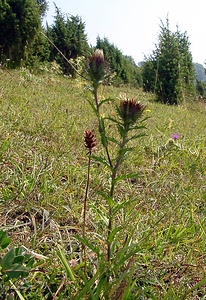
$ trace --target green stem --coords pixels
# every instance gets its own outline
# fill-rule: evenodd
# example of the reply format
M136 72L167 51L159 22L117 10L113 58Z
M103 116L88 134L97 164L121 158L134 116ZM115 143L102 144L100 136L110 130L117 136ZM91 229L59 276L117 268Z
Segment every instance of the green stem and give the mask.
M117 158L116 163L113 169L112 170L111 187L110 192L110 196L113 200L114 196L115 186L115 181L119 167L122 161L123 157L122 153L121 155L121 150L123 150L125 146L127 138L128 129L126 127L125 129L125 134L124 134L122 142L120 146L119 156ZM109 237L110 234L113 228L113 210L110 204L109 209L109 216L108 229L108 233L107 252L107 257L108 263L111 259L111 243Z
M116 175L119 167L122 161L123 157L122 152L121 154L121 150L123 150L127 141L127 138L128 130L129 129L125 128L125 133L123 137L122 142L120 146L119 155L117 158L116 163L114 167L115 172L115 176L114 180L116 177Z
M103 132L103 130L100 118L100 114L99 105L98 96L97 89L98 91L98 86L94 87L94 93L93 91L96 107L98 115L99 127L99 131L101 135ZM113 167L113 166L110 156L108 148L108 146L105 146L106 154L107 154L107 158L111 168Z

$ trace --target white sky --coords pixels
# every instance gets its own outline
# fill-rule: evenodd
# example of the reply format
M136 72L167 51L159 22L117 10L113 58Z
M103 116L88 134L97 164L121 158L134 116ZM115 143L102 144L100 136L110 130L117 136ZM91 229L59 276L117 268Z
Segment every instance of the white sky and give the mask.
M158 41L158 36L160 20L166 22L167 14L169 17L171 30L175 32L177 23L181 32L187 31L187 34L191 43L190 50L193 57L193 61L203 64L206 60L206 37L205 26L206 0L116 0L48 0L49 8L46 19L49 25L52 24L55 13L54 2L61 11L76 16L80 16L85 23L88 42L95 47L97 35L101 38L107 37L110 43L114 44L117 48L121 50L124 55L130 55L137 63L143 60L145 55L149 55L155 49L155 45Z

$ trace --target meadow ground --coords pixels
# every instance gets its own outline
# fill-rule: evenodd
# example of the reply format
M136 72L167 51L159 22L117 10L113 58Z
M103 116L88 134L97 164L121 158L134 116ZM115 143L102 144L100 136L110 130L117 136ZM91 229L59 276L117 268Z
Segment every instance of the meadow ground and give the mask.
M34 253L45 256L43 271L30 274L28 279L15 282L25 299L55 299L53 296L61 284L64 269L56 254L58 242L66 252L68 260L76 259L79 251L78 243L74 241L76 234L81 232L82 212L86 181L88 159L84 145L84 131L95 129L97 137L97 152L101 153L96 120L87 99L92 100L90 93L81 79L71 79L49 74L38 76L30 74L28 70L11 71L2 70L0 74L0 218L0 229L6 231L11 238L11 246L22 245ZM169 106L156 103L153 95L146 94L141 91L124 87L116 88L110 87L101 87L101 98L111 97L116 103L125 96L139 100L146 105L145 116L149 117L146 121L146 136L134 141L135 149L128 157L122 167L122 172L138 173L140 177L130 178L118 183L116 195L117 201L131 200L131 205L123 217L130 216L126 221L126 232L134 231L133 242L140 246L134 257L133 268L135 282L133 298L128 299L178 299L199 282L205 278L206 266L206 104L198 102L186 102L179 106ZM107 167L92 161L87 220L87 233L95 239L104 240L104 222L103 217L106 213L106 205L97 191L107 189L109 177ZM202 286L189 293L185 299L206 299L206 286ZM62 288L58 299L68 299L72 291L71 284L67 283ZM103 114L110 117L114 112L113 100L103 106ZM115 127L108 125L109 132L115 136Z

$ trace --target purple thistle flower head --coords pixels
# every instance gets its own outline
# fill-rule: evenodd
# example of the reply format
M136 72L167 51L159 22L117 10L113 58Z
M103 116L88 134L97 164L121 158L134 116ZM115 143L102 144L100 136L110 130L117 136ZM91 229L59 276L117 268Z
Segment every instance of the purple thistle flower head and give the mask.
M122 101L117 109L118 114L125 124L127 123L127 124L131 125L135 124L137 120L141 117L145 108L145 106L133 99L131 99L127 98L126 100Z
M175 133L171 135L173 136L172 137L174 140L179 139L179 134Z
M105 68L106 62L105 62L103 50L99 49L96 49L92 55L89 60L88 69L90 77L92 81L98 82L102 80L104 80L103 79L105 75Z

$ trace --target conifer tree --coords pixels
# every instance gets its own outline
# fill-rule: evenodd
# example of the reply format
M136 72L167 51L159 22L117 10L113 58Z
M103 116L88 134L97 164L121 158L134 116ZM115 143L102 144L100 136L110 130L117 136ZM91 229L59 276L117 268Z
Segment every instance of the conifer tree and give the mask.
M25 54L29 51L31 45L36 35L41 27L41 13L38 4L36 0L0 0L0 59L3 63L6 59L10 60L11 65L17 66L20 64L21 60L25 58Z
M188 96L192 94L194 90L195 74L192 60L192 56L189 49L190 44L186 32L181 33L177 27L176 32L172 32L169 27L169 22L168 18L165 26L161 21L158 43L155 50L153 52L146 60L143 66L143 70L142 74L143 78L143 84L145 91L154 92L157 96L158 100L164 103L171 104L179 104Z
M89 47L87 41L87 37L85 33L85 24L79 16L74 16L70 15L69 17L61 12L61 11L56 5L56 12L54 24L52 26L47 28L47 33L49 37L57 48L52 47L51 52L51 60L56 60L62 67L65 73L74 76L75 72L74 70L62 56L57 49L58 48L68 60L75 59L80 56L85 56L88 51Z
M105 57L109 64L112 72L115 72L115 82L114 82L116 85L121 84L129 84L133 86L137 87L141 86L141 76L139 67L135 64L135 62L132 57L123 55L121 51L106 38L102 39L98 36L97 39L96 48L101 49L103 50Z

